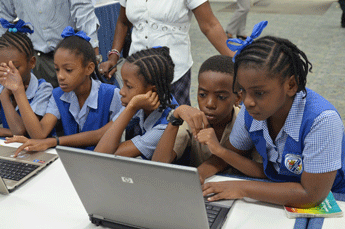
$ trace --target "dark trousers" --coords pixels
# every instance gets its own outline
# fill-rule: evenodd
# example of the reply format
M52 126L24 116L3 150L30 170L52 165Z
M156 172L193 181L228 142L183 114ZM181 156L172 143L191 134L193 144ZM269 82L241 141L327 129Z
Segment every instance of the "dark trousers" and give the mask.
M341 24L343 28L344 27L345 29L345 0L339 0L339 3L342 10Z
M191 70L189 69L180 79L172 84L171 85L171 89L172 93L179 105L183 105L183 104L187 105L191 105L190 98L191 77Z
M36 58L36 64L34 70L33 68L33 72L38 79L44 78L47 82L51 83L54 88L59 86L58 82L54 65L54 52L47 53L43 53L35 50L34 54Z

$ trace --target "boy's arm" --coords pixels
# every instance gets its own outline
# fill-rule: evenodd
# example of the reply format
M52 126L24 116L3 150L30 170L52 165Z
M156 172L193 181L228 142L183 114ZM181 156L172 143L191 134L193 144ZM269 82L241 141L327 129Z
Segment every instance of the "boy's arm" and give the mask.
M172 163L175 159L177 156L173 149L175 144L176 137L179 129L179 126L174 126L170 123L169 123L166 128L156 148L152 157L152 161L156 161L168 163Z
M213 128L208 128L200 131L197 136L197 139L200 143L208 145L209 148L212 154L222 159L230 165L243 173L248 176L260 178L266 178L263 168L262 164L254 161L246 157L249 151L241 151L232 146L230 142L228 142L226 148L222 147L217 139Z
M181 142L188 139L184 139L184 134L179 133L179 126L173 126L170 122L166 128L159 142L152 158L152 160L161 162L172 163L176 158L178 152L174 152L174 148L176 141L178 133L180 137L183 135ZM191 107L187 105L181 105L174 111L173 115L175 118L179 118L185 121L188 125L192 131L192 138L197 133L205 126L208 125L207 119L203 113L198 109ZM185 145L180 147L182 151L185 149Z
M203 184L206 178L210 177L215 174L222 171L230 165L220 158L214 155L212 155L198 167L198 171L200 179L201 184Z

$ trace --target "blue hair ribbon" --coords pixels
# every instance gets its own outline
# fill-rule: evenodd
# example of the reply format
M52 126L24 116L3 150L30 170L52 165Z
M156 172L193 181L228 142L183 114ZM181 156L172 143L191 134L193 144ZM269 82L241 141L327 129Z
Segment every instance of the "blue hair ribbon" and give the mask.
M85 32L83 31L78 31L76 34L74 30L71 26L67 26L60 35L64 38L72 36L76 36L80 37L89 42L91 38L87 36Z
M263 29L267 26L268 22L269 21L262 21L258 23L254 26L254 27L251 35L247 37L244 41L240 39L235 38L231 38L227 40L227 45L230 50L236 52L232 60L235 62L235 56L239 54L245 47L251 44L254 40L256 38L262 33ZM235 45L228 43L231 42L239 44L241 45Z
M0 22L3 28L9 29L7 30L10 32L14 32L14 33L18 31L19 32L24 33L28 33L32 34L34 31L34 30L24 26L29 25L33 27L33 26L30 22L26 23L22 20L20 18L17 23L13 24L9 22L3 18L0 18Z

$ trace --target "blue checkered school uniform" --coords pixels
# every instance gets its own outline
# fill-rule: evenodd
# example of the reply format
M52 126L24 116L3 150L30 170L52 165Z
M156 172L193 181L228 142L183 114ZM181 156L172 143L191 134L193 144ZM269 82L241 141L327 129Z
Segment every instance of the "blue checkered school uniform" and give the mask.
M325 99L310 89L307 89L307 95L304 100L305 93L301 92L297 93L284 125L274 141L270 138L266 120L260 121L253 119L246 110L244 105L238 116L230 136L230 141L233 146L240 150L247 150L255 146L257 150L263 159L264 171L267 177L273 181L282 182L300 182L302 172L305 171L309 173L324 173L337 170L337 174L332 188L332 192L345 193L345 181L344 172L345 164L344 160L345 148L344 127L340 116L334 107Z
M168 107L160 113L158 109L154 110L145 120L145 115L143 109L139 110L133 117L126 128L126 140L131 140L135 147L141 152L143 159L151 159L154 151L168 123L167 119L168 113L172 110ZM112 119L115 121L125 108L124 106L121 111ZM173 98L171 104L178 106L178 104L174 97ZM131 131L136 128L138 130ZM130 134L127 133L130 132Z
M38 80L32 72L31 75L30 81L28 87L25 92L29 103L34 113L39 116L44 116L46 112L47 106L50 98L52 94L53 88L50 83L46 82L43 78ZM0 103L0 116L2 121L3 127L8 129L9 128L5 115L2 105ZM20 112L18 106L17 105L15 109L17 111L20 116ZM4 88L1 84L0 89L0 94Z
M61 120L65 136L98 129L106 125L121 108L121 102L117 87L113 85L101 83L100 81L92 80L92 84L90 93L82 108L81 109L76 95L73 91L66 93L59 87L54 89L52 98L50 100L48 107L47 112L52 114ZM86 149L92 150L96 147L91 145L90 147L86 147Z

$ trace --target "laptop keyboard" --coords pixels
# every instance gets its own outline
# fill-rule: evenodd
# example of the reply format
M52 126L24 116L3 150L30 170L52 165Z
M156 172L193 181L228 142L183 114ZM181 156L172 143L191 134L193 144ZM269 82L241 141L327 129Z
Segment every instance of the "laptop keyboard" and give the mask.
M33 171L39 166L31 164L29 164L21 162L12 161L0 159L0 176L5 179L13 180L18 181Z
M216 206L211 205L207 203L205 203L207 215L208 217L209 226L211 227L220 211L221 211L221 208Z

